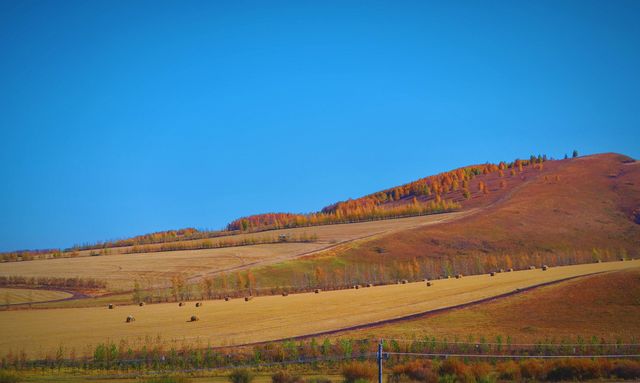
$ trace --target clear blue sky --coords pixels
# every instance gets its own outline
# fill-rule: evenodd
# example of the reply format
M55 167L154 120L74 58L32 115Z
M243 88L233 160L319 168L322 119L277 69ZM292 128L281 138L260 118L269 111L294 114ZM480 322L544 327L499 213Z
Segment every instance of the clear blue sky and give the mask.
M467 164L511 159L541 153L559 157L575 148L582 154L611 151L640 156L640 1L442 1L436 2L314 1L57 1L1 0L0 11L0 250L59 247L181 227L220 228L238 216L271 211L308 212L338 200L354 197Z

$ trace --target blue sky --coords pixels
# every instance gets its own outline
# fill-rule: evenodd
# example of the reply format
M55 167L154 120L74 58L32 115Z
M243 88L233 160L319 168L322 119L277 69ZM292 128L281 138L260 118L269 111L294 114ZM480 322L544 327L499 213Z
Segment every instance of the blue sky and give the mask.
M50 1L2 0L0 10L0 250L59 247L181 227L220 228L238 216L271 211L308 212L342 200L471 163L506 160L541 153L559 157L575 148L582 154L613 151L640 157L640 1L554 1L452 2L300 1Z

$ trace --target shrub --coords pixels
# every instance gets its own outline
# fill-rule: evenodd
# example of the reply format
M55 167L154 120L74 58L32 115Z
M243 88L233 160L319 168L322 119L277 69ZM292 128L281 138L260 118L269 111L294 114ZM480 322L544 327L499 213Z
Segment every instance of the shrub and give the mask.
M392 373L389 377L390 382L395 383L399 383L406 380L411 381L415 381L427 383L434 383L438 382L438 377L433 368L431 361L427 360L421 361L416 360L402 365L398 365L393 368Z
M519 365L515 362L511 360L499 363L496 367L498 374L499 379L504 380L520 380L521 376L520 375L520 369Z
M520 362L520 373L522 378L526 380L541 381L546 380L546 367L543 361L535 359L528 359Z
M489 382L493 381L491 377L492 368L490 364L485 362L479 362L471 365L471 373L475 378L477 382Z
M6 371L0 370L0 383L13 383L20 382L22 379L19 375Z
M377 372L377 368L374 363L366 362L353 362L348 364L347 364L342 367L342 374L345 379L345 383L354 383L357 381L365 381L372 382L376 378Z
M306 380L306 383L331 383L333 382L329 379L325 377L314 377Z
M444 361L440 367L440 374L445 375L450 375L455 377L456 381L463 382L473 382L474 378L472 373L470 367L466 365L463 361L456 359L451 358Z
M272 378L272 383L304 383L303 379L298 376L294 375L291 374L285 371L280 371L272 375L271 380Z
M611 373L620 379L626 379L624 380L633 379L640 379L640 361L622 360L616 362L612 368Z
M575 380L590 380L595 379L601 376L600 368L597 363L591 360L583 359L568 359L564 360L560 360L553 363L547 375L547 379L552 381Z
M244 369L235 369L229 374L228 379L233 383L250 383L253 379L254 377L250 370Z
M168 376L165 376L161 377L155 377L144 380L144 383L189 383L191 380L185 377Z

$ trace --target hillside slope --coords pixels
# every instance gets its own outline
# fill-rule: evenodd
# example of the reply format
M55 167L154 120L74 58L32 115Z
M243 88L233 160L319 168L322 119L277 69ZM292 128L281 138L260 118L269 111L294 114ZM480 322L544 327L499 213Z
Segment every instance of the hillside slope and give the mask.
M496 194L500 197L487 198L475 213L456 221L395 232L293 262L263 269L259 273L261 278L277 285L286 284L294 275L304 271L319 276L313 283L334 285L336 278L321 280L323 275L339 275L343 283L363 283L369 281L387 281L403 278L413 279L459 273L470 274L485 272L499 268L524 268L545 263L557 265L636 257L640 256L640 227L637 216L640 205L640 164L625 156L617 154L602 154L573 159L549 162L541 172L532 172L527 178L509 191L489 191L489 196Z

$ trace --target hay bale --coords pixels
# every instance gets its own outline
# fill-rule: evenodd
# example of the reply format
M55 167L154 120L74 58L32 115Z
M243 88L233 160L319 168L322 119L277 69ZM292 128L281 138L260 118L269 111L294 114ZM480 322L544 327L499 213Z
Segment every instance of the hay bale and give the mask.
M201 302L197 302L195 305L195 307L201 307L202 305L202 303Z
M491 272L490 275L492 277L496 275L496 273L495 272Z
M505 270L501 268L501 270L500 268L498 272L500 273L504 273Z
M112 304L108 304L108 309L114 309L115 306Z
M514 270L513 268L510 268L506 271L511 272L515 271Z
M181 307L185 305L185 303L183 302L179 302L179 307Z
M230 297L229 296L225 296L224 299L224 301L229 301L230 299Z
M359 289L362 287L359 285L355 285L354 287L355 289Z
M407 279L403 279L401 282L403 284L407 284L409 281Z
M625 261L625 258L621 258L618 260L622 261Z
M288 296L290 294L287 292L283 292L282 295L284 297Z
M245 297L244 298L245 302L251 301L250 300L254 297L251 296L247 296Z
M426 283L427 287L428 287L432 286L432 282L428 281Z
M460 279L464 276L461 274L456 274L455 278L458 279Z
M133 315L129 315L128 317L127 315L126 322L126 323L130 323L135 321L135 317Z
M542 271L546 271L549 267L547 265L543 265L542 267Z
M599 263L602 263L602 260L599 259L595 262Z
M536 267L532 265L528 268L531 270L535 270L536 268Z
M315 293L317 294L321 292L321 289L315 289L314 292Z
M373 287L373 284L371 283L369 283L365 286L368 287Z
M192 322L199 321L199 317L195 315L193 315L190 317L190 321Z
M141 307L145 305L145 302L140 302L139 305Z

